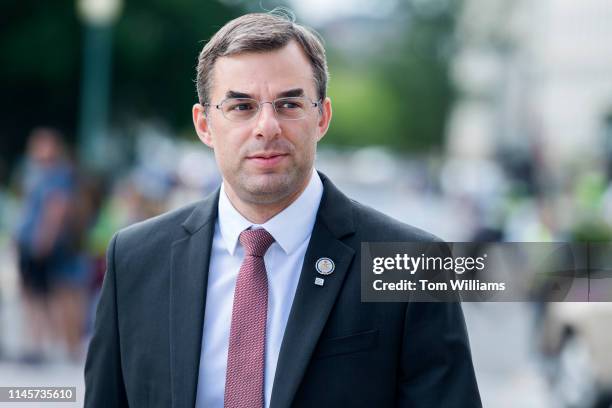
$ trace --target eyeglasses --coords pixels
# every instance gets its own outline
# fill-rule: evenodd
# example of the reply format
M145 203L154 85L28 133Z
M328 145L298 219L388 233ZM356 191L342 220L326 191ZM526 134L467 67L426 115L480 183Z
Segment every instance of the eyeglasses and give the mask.
M233 122L245 122L250 120L257 116L263 105L268 103L272 105L277 118L283 120L298 120L306 117L310 108L322 106L320 101L314 102L305 97L286 97L276 99L270 102L260 102L254 99L248 98L229 98L216 105L204 104L206 106L211 106L219 109L225 118Z

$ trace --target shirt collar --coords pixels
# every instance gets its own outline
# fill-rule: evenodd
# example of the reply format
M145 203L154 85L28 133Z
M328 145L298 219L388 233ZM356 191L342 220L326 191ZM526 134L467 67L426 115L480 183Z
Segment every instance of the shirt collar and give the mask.
M295 201L282 211L263 224L254 224L248 220L237 211L228 198L223 183L221 187L218 206L218 221L221 234L230 255L234 255L240 233L249 227L266 229L273 237L286 254L290 254L298 248L311 234L320 202L323 192L323 185L317 172L313 170L310 180L306 188Z

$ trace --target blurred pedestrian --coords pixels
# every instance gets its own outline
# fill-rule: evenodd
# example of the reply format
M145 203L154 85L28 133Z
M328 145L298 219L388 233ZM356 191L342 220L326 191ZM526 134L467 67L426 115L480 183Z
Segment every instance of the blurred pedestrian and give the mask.
M60 133L56 130L48 128L38 128L33 130L29 138L23 176L23 217L17 233L17 246L19 254L19 263L29 340L24 358L28 362L38 362L43 360L48 349L59 342L71 356L78 356L83 308L83 300L77 285L70 284L83 280L88 270L78 252L73 220L76 192L76 178Z

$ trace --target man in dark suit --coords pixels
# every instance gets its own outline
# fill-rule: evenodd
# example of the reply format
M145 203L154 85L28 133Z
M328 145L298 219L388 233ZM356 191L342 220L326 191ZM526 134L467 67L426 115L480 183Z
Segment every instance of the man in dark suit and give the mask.
M338 407L481 407L462 311L459 303L361 303L360 254L362 242L430 242L438 239L348 199L324 175L313 170L317 142L325 135L331 119L331 100L326 97L327 71L324 49L315 33L278 14L249 14L225 24L201 51L198 67L198 102L193 109L194 124L200 140L213 149L224 180L220 189L202 201L119 231L109 245L107 270L86 365L86 407Z

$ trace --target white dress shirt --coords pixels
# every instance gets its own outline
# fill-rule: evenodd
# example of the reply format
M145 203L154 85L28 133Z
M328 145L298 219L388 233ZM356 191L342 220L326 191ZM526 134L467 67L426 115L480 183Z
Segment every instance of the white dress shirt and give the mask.
M240 232L248 228L264 228L276 239L263 257L268 277L268 303L265 352L264 393L265 407L269 407L273 383L281 344L300 275L305 254L311 235L323 191L323 185L317 172L313 168L312 176L305 190L291 205L262 225L253 224L241 215L233 206L228 198L222 184L218 206L218 216L215 227L209 270L196 403L197 408L219 408L223 407L230 327L235 286L238 273L244 257L244 249L238 240Z

